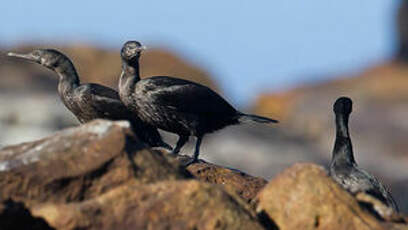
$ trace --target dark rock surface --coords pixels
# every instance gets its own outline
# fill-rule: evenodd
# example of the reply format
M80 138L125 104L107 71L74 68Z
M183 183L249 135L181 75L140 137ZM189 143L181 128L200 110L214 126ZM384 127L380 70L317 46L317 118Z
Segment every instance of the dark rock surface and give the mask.
M30 212L24 205L23 203L19 202L15 202L10 199L3 201L0 205L0 229L5 230L31 229L32 230L50 230L55 229L50 227L48 223L43 219L39 217L34 217Z

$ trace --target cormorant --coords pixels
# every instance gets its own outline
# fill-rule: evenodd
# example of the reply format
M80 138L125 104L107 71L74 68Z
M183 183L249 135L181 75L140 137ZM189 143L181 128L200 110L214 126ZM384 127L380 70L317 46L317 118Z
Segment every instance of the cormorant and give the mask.
M156 128L141 121L135 114L131 113L121 101L117 91L105 86L93 83L81 84L78 75L74 66L70 59L59 51L51 49L38 49L26 54L8 53L9 56L25 59L42 65L52 70L57 73L59 77L58 90L59 95L64 104L76 117L82 124L94 119L125 120L130 121L132 128L137 136L144 142L153 147L162 147L172 151L172 148L162 140L160 135Z
M352 194L356 194L360 192L363 192L373 196L396 211L399 211L396 203L391 195L383 185L373 176L358 166L354 158L351 140L349 134L348 126L349 116L352 111L352 99L345 97L339 97L336 101L333 107L333 110L335 114L336 132L336 137L330 167L329 175L346 190Z
M245 114L240 112L235 109L219 95L207 87L197 83L182 79L165 76L156 76L144 79L140 79L139 72L139 60L141 53L145 48L138 41L128 41L123 46L121 50L122 66L122 72L119 83L119 95L124 104L145 122L164 130L178 134L179 138L175 148L172 151L173 154L178 154L180 150L188 140L189 136L195 136L197 139L194 154L194 161L198 160L200 144L204 135L210 133L228 126L250 121L263 123L278 122L275 120L255 115Z

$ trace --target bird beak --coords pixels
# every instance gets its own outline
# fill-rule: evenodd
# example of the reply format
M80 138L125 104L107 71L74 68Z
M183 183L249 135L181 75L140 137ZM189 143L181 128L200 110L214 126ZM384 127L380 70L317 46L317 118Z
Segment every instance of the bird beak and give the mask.
M36 56L35 58L32 54L21 54L10 52L7 55L7 56L20 58L23 59L35 62L39 62L39 60Z
M147 47L143 45L144 46L139 47L138 50L139 52L143 52L143 51L147 50Z
M140 54L146 50L147 48L147 47L143 45L144 46L140 46L136 47L135 48L131 50L132 54L129 58L132 59L136 57L140 57Z

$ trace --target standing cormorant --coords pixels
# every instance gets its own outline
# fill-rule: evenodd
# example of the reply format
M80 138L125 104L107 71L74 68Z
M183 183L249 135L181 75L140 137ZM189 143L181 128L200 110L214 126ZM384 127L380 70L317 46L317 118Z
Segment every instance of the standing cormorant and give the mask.
M330 165L330 170L329 175L346 190L353 194L361 192L369 194L380 200L386 205L392 208L396 211L398 211L397 205L391 195L383 185L373 176L358 166L354 158L351 140L349 135L348 124L349 116L352 111L352 99L345 97L339 97L336 101L333 107L333 110L335 114L336 130L336 137Z
M8 56L16 57L31 61L42 65L54 71L59 75L58 92L60 97L64 104L76 117L82 124L94 119L125 120L130 121L132 128L137 136L144 142L153 147L162 147L171 150L172 148L162 140L160 135L156 128L143 122L136 116L129 111L125 105L121 102L117 91L105 86L91 83L81 84L78 75L74 66L70 59L60 52L52 49L38 49L26 54L18 54L10 52Z
M194 155L194 161L198 160L200 144L204 135L229 126L249 121L253 121L263 123L277 122L278 121L259 116L241 113L235 109L219 95L207 87L190 81L166 76L157 76L146 78L141 80L139 74L139 59L144 48L138 41L129 41L124 44L121 51L122 65L122 72L119 83L119 94L121 99L126 106L137 114L143 121L161 129L178 134L179 138L175 148L173 150L172 154L178 154L180 150L187 141L190 135L197 137Z

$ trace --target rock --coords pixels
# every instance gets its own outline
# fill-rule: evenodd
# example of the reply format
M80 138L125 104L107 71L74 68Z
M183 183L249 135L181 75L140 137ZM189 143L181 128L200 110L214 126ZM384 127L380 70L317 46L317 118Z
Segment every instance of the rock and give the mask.
M34 215L45 218L49 224L57 229L124 229L153 229L157 230L166 229L209 229L249 229L253 230L264 229L254 216L254 213L245 208L245 204L224 191L220 187L192 180L172 182L167 181L141 186L122 186L103 195L87 201L67 204L55 204L39 206L33 209Z
M0 229L125 229L256 229L333 229L333 225L340 229L408 229L402 216L381 218L372 215L370 206L381 213L388 213L369 198L360 198L364 205L360 206L356 199L337 185L320 167L308 164L299 164L287 170L264 187L267 181L242 172L202 161L188 165L186 170L182 165L191 158L183 156L178 159L171 155L148 149L132 134L127 121L116 121L96 120L75 128L70 128L38 141L7 147L0 150ZM252 208L257 205L257 212Z
M187 168L205 183L193 179L193 175L183 168L176 158L158 151L148 149L132 134L127 121L116 121L96 120L78 127L70 128L56 133L52 136L37 141L4 148L0 150L0 205L0 228L6 225L10 229L26 228L18 220L24 220L32 225L34 229L212 229L270 229L273 224L268 218L258 218L254 210L242 199L237 194L248 201L254 197L257 192L267 182L263 179L252 177L242 172L203 162L191 165Z
M161 152L148 150L136 140L129 128L129 123L125 121L116 122L97 120L79 127L67 129L47 138L37 141L4 148L0 152L0 196L2 200L10 198L16 201L22 201L29 207L33 204L44 202L69 202L80 201L96 197L118 186L126 184L141 184L151 183L163 180L173 180L191 177L185 170L181 169L177 161L165 157Z
M224 186L226 190L232 191L248 202L251 202L252 200L257 194L267 183L265 179L258 177L254 177L247 174L238 170L234 169L227 168L210 163L200 160L200 162L191 164L186 168L189 172L199 180L215 184L220 184ZM192 158L185 156L181 156L188 159L187 161L193 160Z
M0 229L5 230L16 230L20 229L41 230L53 230L44 219L32 216L29 210L25 207L23 203L19 202L15 202L12 200L6 200L0 204Z
M408 229L408 225L381 221L378 219L367 210L361 207L356 199L350 194L344 190L327 175L325 170L319 166L311 164L297 164L283 172L271 181L265 187L258 195L258 203L257 212L267 215L274 220L280 230L291 229L331 229L336 230L345 229L349 230L356 229L360 230L369 229L376 229L380 230L393 229Z

